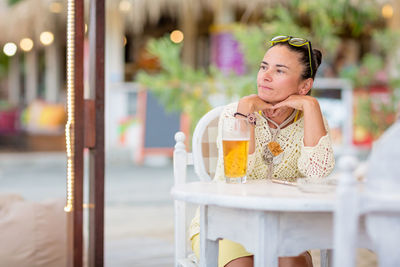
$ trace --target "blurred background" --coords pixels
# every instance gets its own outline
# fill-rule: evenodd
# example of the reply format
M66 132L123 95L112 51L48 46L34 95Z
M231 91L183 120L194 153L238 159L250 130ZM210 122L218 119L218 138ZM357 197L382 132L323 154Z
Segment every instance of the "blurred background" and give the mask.
M400 89L400 1L394 0L186 0L107 0L106 4L105 99L106 140L106 258L109 266L171 266L173 261L173 203L168 193L173 183L171 160L174 132L181 130L190 135L199 118L213 107L235 101L242 96L256 92L256 75L260 61L268 46L268 42L274 35L291 35L311 39L313 47L322 51L323 57L313 94L319 99L332 131L336 155L351 152L363 160L367 158L373 143L395 120L399 110ZM66 163L64 130L66 118L66 0L0 0L0 193L16 193L30 201L41 201L47 198L63 198L66 190ZM85 59L89 54L87 25L85 26ZM84 93L88 93L88 83L86 78ZM364 266L375 266L373 260ZM89 13L84 17L88 24ZM89 76L85 65L85 77Z

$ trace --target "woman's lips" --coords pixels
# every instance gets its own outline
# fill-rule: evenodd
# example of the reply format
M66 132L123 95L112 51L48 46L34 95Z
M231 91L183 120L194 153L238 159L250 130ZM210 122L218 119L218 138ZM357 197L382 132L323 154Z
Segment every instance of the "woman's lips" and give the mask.
M259 88L261 88L263 90L274 90L272 88L265 86L261 86L260 84Z

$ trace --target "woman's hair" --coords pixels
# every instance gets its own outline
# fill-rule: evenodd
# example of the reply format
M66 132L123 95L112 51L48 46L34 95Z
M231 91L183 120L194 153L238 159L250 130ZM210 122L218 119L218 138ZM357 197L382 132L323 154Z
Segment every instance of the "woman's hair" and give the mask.
M320 66L322 59L322 54L319 50L315 49L313 49L311 54L312 60L311 59L313 72L311 76L311 73L309 55L309 50L308 45L299 46L295 46L291 45L286 41L284 42L278 42L276 43L272 46L271 47L279 45L283 45L287 47L292 51L296 52L300 54L300 62L304 65L303 72L301 75L302 79L305 79L310 78L314 79L319 66Z

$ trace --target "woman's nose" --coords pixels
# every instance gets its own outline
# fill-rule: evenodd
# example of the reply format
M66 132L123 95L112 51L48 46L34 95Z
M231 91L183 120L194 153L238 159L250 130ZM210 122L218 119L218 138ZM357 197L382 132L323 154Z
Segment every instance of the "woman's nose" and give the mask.
M263 78L264 80L268 80L268 81L272 80L272 74L270 69L266 70L263 74Z

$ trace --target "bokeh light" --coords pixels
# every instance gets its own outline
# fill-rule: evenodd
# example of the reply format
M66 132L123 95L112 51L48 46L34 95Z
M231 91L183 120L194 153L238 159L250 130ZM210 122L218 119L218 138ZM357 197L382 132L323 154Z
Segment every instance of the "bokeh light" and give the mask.
M127 0L122 0L119 4L119 10L122 12L126 12L130 11L131 7L131 2Z
M40 40L42 44L47 46L53 43L54 39L54 37L53 33L47 31L40 33Z
M62 12L63 8L63 7L62 3L55 1L57 2L53 2L49 4L49 8L50 12L58 14Z
M29 38L23 38L20 42L20 47L23 51L27 52L31 51L34 45L33 41Z
M8 56L10 56L10 57L15 55L17 51L17 45L15 43L9 42L5 44L3 48L3 52Z
M385 4L382 8L382 16L387 19L388 19L392 18L393 14L393 7L389 4Z
M173 30L175 31L171 32L170 37L171 41L175 43L179 43L183 41L184 37L184 35L182 31L178 30Z

